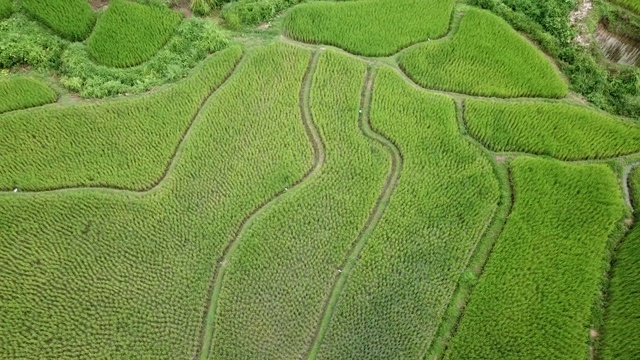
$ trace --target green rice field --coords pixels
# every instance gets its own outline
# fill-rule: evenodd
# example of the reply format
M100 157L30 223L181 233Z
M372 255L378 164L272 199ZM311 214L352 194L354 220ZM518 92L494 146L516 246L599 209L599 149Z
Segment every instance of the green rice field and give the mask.
M313 0L51 0L0 0L0 359L435 360L525 360L529 359L640 360L640 271L640 119L601 106L600 98L582 95L576 75L574 43L567 42L561 55L552 53L526 30L557 31L558 22L527 26L534 15L560 21L547 12L556 5L528 0ZM640 88L640 74L632 67L610 64L608 76L630 92ZM633 98L601 83L594 71L590 85L626 101L634 115ZM594 2L594 20L604 5Z

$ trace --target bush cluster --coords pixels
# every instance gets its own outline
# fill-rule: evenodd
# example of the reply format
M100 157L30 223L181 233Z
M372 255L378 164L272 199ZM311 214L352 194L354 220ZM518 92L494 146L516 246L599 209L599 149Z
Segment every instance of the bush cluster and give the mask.
M409 50L401 55L400 64L410 77L423 87L476 95L502 97L540 97L559 98L566 95L568 87L551 63L545 56L516 32L503 20L487 11L472 8L466 11L459 28L452 40L424 44Z

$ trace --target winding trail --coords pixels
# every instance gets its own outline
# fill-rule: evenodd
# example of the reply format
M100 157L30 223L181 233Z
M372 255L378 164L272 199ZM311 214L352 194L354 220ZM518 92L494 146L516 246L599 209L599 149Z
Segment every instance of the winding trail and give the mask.
M341 271L333 286L329 297L326 301L321 320L316 329L314 339L307 353L307 359L315 359L327 331L337 303L348 279L356 264L360 254L384 213L397 186L403 164L402 154L393 142L373 130L370 121L370 113L374 81L376 70L370 67L367 72L363 86L360 109L359 126L365 136L383 146L389 153L391 157L391 168L382 190L364 226L361 230L347 257L341 267Z
M245 232L253 224L255 220L284 195L287 191L294 191L304 182L319 172L322 168L326 160L326 154L325 147L319 132L314 123L310 107L310 97L313 78L321 51L316 51L312 56L302 82L299 103L302 121L312 146L314 154L314 163L310 170L288 190L282 190L244 217L223 252L210 282L203 318L203 324L200 335L199 346L193 359L208 359L212 350L216 316L218 308L218 302L226 269Z
M161 187L162 184L169 174L175 167L184 150L187 141L192 134L193 129L200 118L206 105L209 101L231 78L236 72L247 56L243 53L241 58L225 76L224 80L216 87L204 98L187 126L174 150L162 175L156 180L141 190L132 190L127 188L110 185L55 187L43 190L14 192L10 190L0 190L0 196L4 194L10 194L13 196L21 196L48 193L64 193L82 190L87 190L130 195L143 195L151 192Z

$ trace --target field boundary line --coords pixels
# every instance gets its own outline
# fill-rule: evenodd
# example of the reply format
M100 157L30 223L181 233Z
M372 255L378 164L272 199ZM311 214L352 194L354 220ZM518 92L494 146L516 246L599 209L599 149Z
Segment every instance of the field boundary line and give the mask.
M201 102L197 110L190 120L189 124L182 134L161 176L142 190L133 190L123 187L108 185L84 186L60 187L53 187L48 189L32 191L20 191L16 193L10 190L6 190L0 191L0 195L25 196L52 193L65 193L86 190L90 191L114 193L133 195L142 195L147 194L160 188L162 184L175 167L183 152L187 141L190 137L193 129L198 122L209 101L218 91L224 87L232 77L245 59L246 55L243 53L242 57L238 60L226 75L222 82L209 93Z
M448 305L434 337L428 346L423 359L442 359L447 350L451 340L455 334L476 284L481 276L490 257L494 247L503 230L512 211L515 200L515 195L511 181L510 170L508 164L497 161L495 155L467 133L464 124L464 100L455 100L457 121L460 133L464 140L479 149L490 163L495 177L498 182L500 194L497 205L483 232L479 235L478 240L470 253L468 260L452 294ZM464 275L471 271L476 278L476 283L461 285Z
M349 255L342 264L339 274L333 285L329 296L326 300L322 316L315 332L314 339L304 356L310 359L315 359L322 343L345 285L359 258L362 251L385 212L398 184L403 164L402 153L394 143L372 128L370 114L376 69L369 67L364 80L361 98L359 126L366 137L384 147L390 155L391 167L381 192L368 218L349 251Z
M313 165L304 176L299 179L287 190L281 190L256 208L242 219L227 245L216 262L216 267L209 283L205 307L202 318L202 323L198 345L193 359L208 359L213 348L213 338L215 331L215 322L218 309L218 301L226 269L245 232L261 214L288 192L294 191L307 180L320 172L326 160L326 153L324 144L318 129L314 124L310 104L311 87L321 51L317 51L312 54L301 85L299 106L301 114L301 118L314 153Z
M595 360L599 358L599 353L602 348L603 335L605 335L606 325L609 314L611 284L615 271L615 265L621 248L631 233L639 226L638 221L638 216L632 196L633 190L629 182L629 178L631 173L636 167L640 166L640 160L624 165L619 181L620 189L622 193L623 201L630 213L624 216L618 229L614 230L610 236L607 251L606 266L601 284L599 288L600 296L595 297L592 312L592 320L593 327L589 333L589 360Z

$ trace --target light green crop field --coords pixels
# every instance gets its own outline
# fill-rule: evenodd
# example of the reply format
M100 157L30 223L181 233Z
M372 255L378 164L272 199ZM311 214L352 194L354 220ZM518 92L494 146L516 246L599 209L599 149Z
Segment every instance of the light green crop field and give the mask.
M135 190L149 189L163 176L176 149L203 102L233 69L242 53L241 48L235 47L215 55L201 66L187 79L173 86L151 95L92 104L39 108L28 111L0 115L0 150L4 155L0 160L0 190L10 190L17 188L28 191L89 186L94 187L111 187Z
M398 75L388 68L383 68L375 80L371 117L372 126L397 144L403 155L403 167L399 183L383 218L373 234L350 278L320 350L318 358L325 359L345 358L364 359L419 358L432 339L459 277L467 262L471 252L495 211L498 199L498 186L489 161L480 150L462 138L457 125L454 102L448 97L427 94L412 88Z
M128 67L141 64L156 54L161 47L166 44L175 31L182 18L181 14L168 8L149 6L123 0L110 1L109 6L99 19L92 34L87 41L90 55L99 63L114 67Z
M356 54L368 56L384 56L393 54L403 48L418 42L443 36L447 31L453 8L454 0L366 0L342 3L318 2L304 4L296 7L288 14L284 24L286 34L294 39L306 42L334 45Z
M292 358L305 351L313 337L315 326L322 312L323 304L348 250L356 240L383 187L389 167L388 155L365 136L358 126L361 92L366 66L363 62L330 52L320 55L311 85L310 104L322 143L318 150L321 159L317 169L301 187L292 189L251 225L239 240L240 244L228 267L228 276L223 280L211 359L268 358Z
M541 51L563 36L572 37L567 16L547 13L568 5L530 0L457 1L453 0L190 0L0 0L0 359L14 359L417 360L640 359L639 283L640 123L633 116L637 69L609 64L606 70L593 50L572 43L551 59ZM470 4L493 9L507 20Z
M487 11L471 8L465 13L459 28L452 39L426 43L410 49L400 55L400 65L409 76L420 85L428 88L474 95L498 97L537 97L560 98L567 94L568 88L558 72L544 54L516 32L503 20Z
M299 88L309 57L308 52L283 45L274 45L251 52L225 86L208 101L174 169L158 189L143 195L110 191L71 191L37 194L0 194L0 274L0 298L5 299L0 310L0 354L15 358L189 358L196 352L210 277L224 248L241 219L254 208L301 177L310 166L311 152L298 109Z
M74 41L81 41L87 38L91 32L95 23L96 18L87 0L21 0L22 6L27 13L47 26L66 39Z
M559 103L513 102L497 102L473 99L466 102L465 120L470 133L488 147L496 151L515 151L550 156L566 160L608 158L640 152L640 126L588 108Z
M637 315L640 308L640 258L640 227L636 224L632 230L623 241L618 251L618 255L613 266L611 283L608 294L609 298L603 335L603 346L600 358L607 360L620 359L633 359L640 356L640 338L628 335L640 332L640 319ZM635 222L640 219L640 209L637 208L640 203L640 168L636 167L629 177L629 185L631 189L632 200L635 207Z
M640 0L612 0L612 2L616 3L636 12L640 14Z
M57 99L57 93L43 83L33 78L21 77L13 77L6 79L0 79L0 114L5 112L39 106L46 104L55 102Z
M584 359L588 357L589 328L592 309L605 267L605 254L610 237L624 215L620 192L614 173L605 165L565 164L557 161L523 157L512 162L515 203L504 230L497 242L483 274L463 315L457 334L453 339L447 359Z

